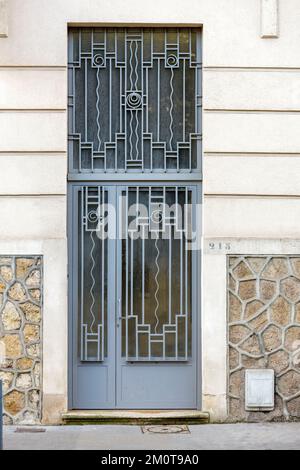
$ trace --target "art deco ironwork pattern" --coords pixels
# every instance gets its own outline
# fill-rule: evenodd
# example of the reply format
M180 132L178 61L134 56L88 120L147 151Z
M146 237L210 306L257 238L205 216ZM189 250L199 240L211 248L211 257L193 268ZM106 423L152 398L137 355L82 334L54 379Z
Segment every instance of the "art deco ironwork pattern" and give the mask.
M188 249L188 242L191 238L192 212L189 210L192 198L191 190L186 187L151 187L128 187L123 193L123 218L127 233L123 241L122 255L123 259L122 288L122 354L128 361L145 361L149 360L164 361L187 361L191 354L191 253Z
M68 98L69 120L69 141L70 173L114 172L183 172L200 171L201 147L201 36L195 29L149 29L75 28L70 30L69 53L69 94Z
M79 294L79 348L81 361L101 361L106 357L107 343L107 241L102 237L98 236L102 231L104 216L105 204L107 204L107 191L102 187L89 187L85 186L80 188L79 197L79 230L78 234L79 246L79 259L78 263L79 275L78 280Z

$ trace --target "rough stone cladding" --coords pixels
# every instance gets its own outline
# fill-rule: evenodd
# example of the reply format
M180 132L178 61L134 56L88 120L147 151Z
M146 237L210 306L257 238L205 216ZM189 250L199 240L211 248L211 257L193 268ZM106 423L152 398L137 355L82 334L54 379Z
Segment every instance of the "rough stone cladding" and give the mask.
M300 257L294 256L228 256L228 358L229 378L228 383L229 421L271 421L300 418ZM253 368L272 368L275 372L275 410L266 412L245 411L245 369Z
M40 422L41 416L41 338L42 316L42 257L36 256L0 256L0 377L3 383L4 424L35 424Z

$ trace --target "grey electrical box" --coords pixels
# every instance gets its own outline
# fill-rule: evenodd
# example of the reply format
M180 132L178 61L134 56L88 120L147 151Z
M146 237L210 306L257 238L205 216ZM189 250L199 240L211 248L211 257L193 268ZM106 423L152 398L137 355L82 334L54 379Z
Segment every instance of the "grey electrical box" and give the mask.
M274 409L274 370L270 369L247 369L245 376L245 409L249 411L266 411Z

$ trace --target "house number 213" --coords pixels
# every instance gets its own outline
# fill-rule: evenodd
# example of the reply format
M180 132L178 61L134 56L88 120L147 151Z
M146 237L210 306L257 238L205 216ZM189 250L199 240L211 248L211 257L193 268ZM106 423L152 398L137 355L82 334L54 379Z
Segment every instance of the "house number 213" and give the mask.
M220 242L214 243L216 242L210 242L209 245L209 249L212 250L224 250L228 251L231 250L231 244L228 242Z

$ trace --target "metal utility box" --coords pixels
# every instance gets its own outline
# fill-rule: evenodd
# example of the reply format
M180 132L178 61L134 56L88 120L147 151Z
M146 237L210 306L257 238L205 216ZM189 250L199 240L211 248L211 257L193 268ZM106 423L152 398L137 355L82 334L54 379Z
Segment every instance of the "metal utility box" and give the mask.
M266 411L274 409L274 370L270 369L247 369L245 376L245 409L249 411Z

